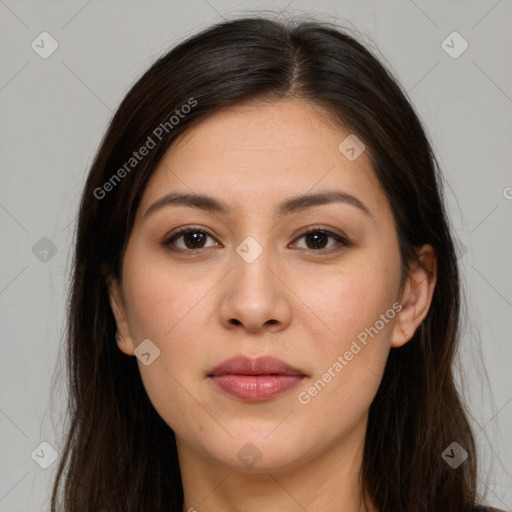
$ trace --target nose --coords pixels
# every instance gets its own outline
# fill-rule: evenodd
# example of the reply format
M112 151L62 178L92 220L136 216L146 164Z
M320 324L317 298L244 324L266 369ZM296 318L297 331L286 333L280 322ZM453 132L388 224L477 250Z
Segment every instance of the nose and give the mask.
M223 286L221 303L219 310L222 324L228 329L238 328L254 334L266 330L272 332L277 332L286 328L290 324L292 313L290 303L291 293L283 278L283 271L279 272L278 263L271 258L270 250L265 249L253 262L246 261L236 253L233 254L233 267L226 278Z

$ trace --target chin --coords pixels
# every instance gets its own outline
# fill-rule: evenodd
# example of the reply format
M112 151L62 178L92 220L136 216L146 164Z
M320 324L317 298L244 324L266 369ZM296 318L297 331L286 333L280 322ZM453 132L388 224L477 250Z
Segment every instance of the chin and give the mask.
M269 435L272 430L266 425L260 429L253 429L250 433L241 431L231 437L223 436L225 442L216 443L211 438L209 445L204 447L209 452L209 456L215 459L220 463L234 470L248 472L271 471L284 471L293 467L299 463L308 459L308 446L305 446L303 435L294 436L290 433L282 431L280 435L275 431Z

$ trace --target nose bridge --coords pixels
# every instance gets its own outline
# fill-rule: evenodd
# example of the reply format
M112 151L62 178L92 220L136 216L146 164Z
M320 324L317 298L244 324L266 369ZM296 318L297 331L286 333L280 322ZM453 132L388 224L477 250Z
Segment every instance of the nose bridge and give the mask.
M272 236L274 232L270 227L272 223L272 218L266 213L261 213L266 210L261 207L256 207L259 202L256 198L250 206L246 209L241 233L244 237L235 247L236 256L235 260L238 274L244 275L246 279L251 279L255 274L262 275L269 272L267 266L271 265L274 258L272 243Z
M234 262L235 270L233 278L235 286L245 293L254 296L261 293L271 293L275 283L271 283L273 275L269 268L275 259L272 253L272 249L268 235L262 235L258 236L259 242L253 235L249 235L241 241L235 249L236 255Z
M248 330L256 331L266 325L278 324L282 326L289 321L290 311L281 282L276 277L278 262L278 255L274 253L268 232L260 235L248 235L236 246L233 256L233 268L227 284L220 311L223 321L226 325L243 324Z

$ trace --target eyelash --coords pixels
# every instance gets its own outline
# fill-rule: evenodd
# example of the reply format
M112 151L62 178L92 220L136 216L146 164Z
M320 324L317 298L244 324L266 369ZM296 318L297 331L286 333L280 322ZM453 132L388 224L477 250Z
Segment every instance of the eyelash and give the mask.
M308 235L315 233L321 233L335 240L338 244L334 246L322 249L302 249L317 253L326 254L338 251L345 247L349 247L353 244L344 236L320 227L313 227L298 236L295 240L298 240ZM210 248L184 249L171 246L179 238L189 233L200 233L205 234L214 240L214 237L207 231L198 227L188 227L175 233L165 239L161 244L173 252L192 253L197 253Z

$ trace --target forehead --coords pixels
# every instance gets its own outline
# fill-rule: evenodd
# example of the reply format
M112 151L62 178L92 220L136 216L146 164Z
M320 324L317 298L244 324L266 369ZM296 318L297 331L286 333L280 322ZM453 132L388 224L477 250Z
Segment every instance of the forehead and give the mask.
M251 101L221 110L182 133L172 144L153 173L146 188L141 206L145 207L164 193L174 190L185 192L207 193L235 200L266 204L270 201L279 201L287 197L313 192L317 189L340 188L348 193L365 197L367 203L383 206L384 197L373 172L369 157L364 150L355 160L349 160L338 147L352 134L339 125L319 106L296 99L289 99L276 102Z

